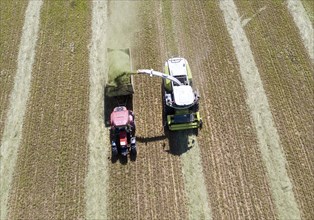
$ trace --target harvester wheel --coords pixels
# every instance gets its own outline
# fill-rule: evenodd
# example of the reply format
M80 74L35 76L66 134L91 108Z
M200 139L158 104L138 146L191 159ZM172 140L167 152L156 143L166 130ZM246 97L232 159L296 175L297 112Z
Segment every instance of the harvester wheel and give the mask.
M194 112L198 112L199 110L199 103L196 103L192 108L192 109Z
M194 128L194 135L197 136L198 136L199 132L199 129L198 128Z

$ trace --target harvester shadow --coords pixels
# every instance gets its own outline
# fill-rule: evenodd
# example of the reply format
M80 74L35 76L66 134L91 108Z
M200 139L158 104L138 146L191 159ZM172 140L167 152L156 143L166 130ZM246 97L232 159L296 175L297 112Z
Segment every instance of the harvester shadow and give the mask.
M167 134L169 145L169 149L165 151L173 155L179 156L185 153L191 149L193 149L192 148L194 144L194 140L189 140L190 135L192 134L191 131L187 131L189 130L185 131L181 131L171 132L167 132Z
M165 135L159 135L161 136L146 137L138 137L140 136L136 137L136 139L137 141L143 143L154 142L163 140L167 139L167 136Z

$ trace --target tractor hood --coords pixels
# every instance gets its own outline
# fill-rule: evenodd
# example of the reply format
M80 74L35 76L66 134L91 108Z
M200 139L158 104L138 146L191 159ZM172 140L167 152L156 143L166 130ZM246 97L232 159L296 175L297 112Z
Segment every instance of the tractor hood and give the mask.
M180 86L173 86L173 90L174 100L175 104L179 106L188 106L193 104L195 100L195 95L191 86L187 85L184 85Z

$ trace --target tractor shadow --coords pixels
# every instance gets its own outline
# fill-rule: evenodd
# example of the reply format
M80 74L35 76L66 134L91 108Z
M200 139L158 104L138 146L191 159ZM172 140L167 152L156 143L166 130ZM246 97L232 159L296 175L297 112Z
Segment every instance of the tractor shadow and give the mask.
M128 165L127 164L129 160L133 162L136 161L137 155L130 154L126 156L123 156L119 154L116 156L111 156L111 162L112 164L117 163L118 160L120 163L120 164L124 165Z
M171 131L167 131L168 142L169 144L169 149L165 150L167 152L173 155L179 156L187 152L194 147L195 139L191 138L191 136L196 135L194 130L184 130L182 131L177 131L173 132Z
M119 160L119 163L123 165L127 165L128 163L128 161L135 162L137 158L137 154L133 154L129 153L127 156L123 156L120 154L119 154L116 156L110 155L108 158L111 162L113 164L117 163Z

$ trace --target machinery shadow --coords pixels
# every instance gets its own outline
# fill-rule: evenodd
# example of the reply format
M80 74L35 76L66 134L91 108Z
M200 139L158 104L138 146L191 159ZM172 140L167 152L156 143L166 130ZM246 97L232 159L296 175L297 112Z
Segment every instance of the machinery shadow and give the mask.
M191 149L193 147L195 140L190 138L193 135L195 135L193 130L182 130L184 131L179 131L171 132L173 131L168 131L167 134L169 145L169 149L165 151L173 155L179 156L185 153Z
M138 142L145 143L159 141L167 139L167 136L165 135L160 135L162 136L147 137L138 137L137 135L136 139Z
M117 162L118 160L122 165L126 165L128 161L128 157L125 157L121 155L116 155L118 156L111 156L111 161L113 164Z
M133 162L136 161L137 156L136 154L132 154L130 153L129 155L125 156L123 156L119 154L116 156L111 156L111 163L113 163L113 164L117 162L118 160L122 165L126 165L128 163L128 159L129 160Z

